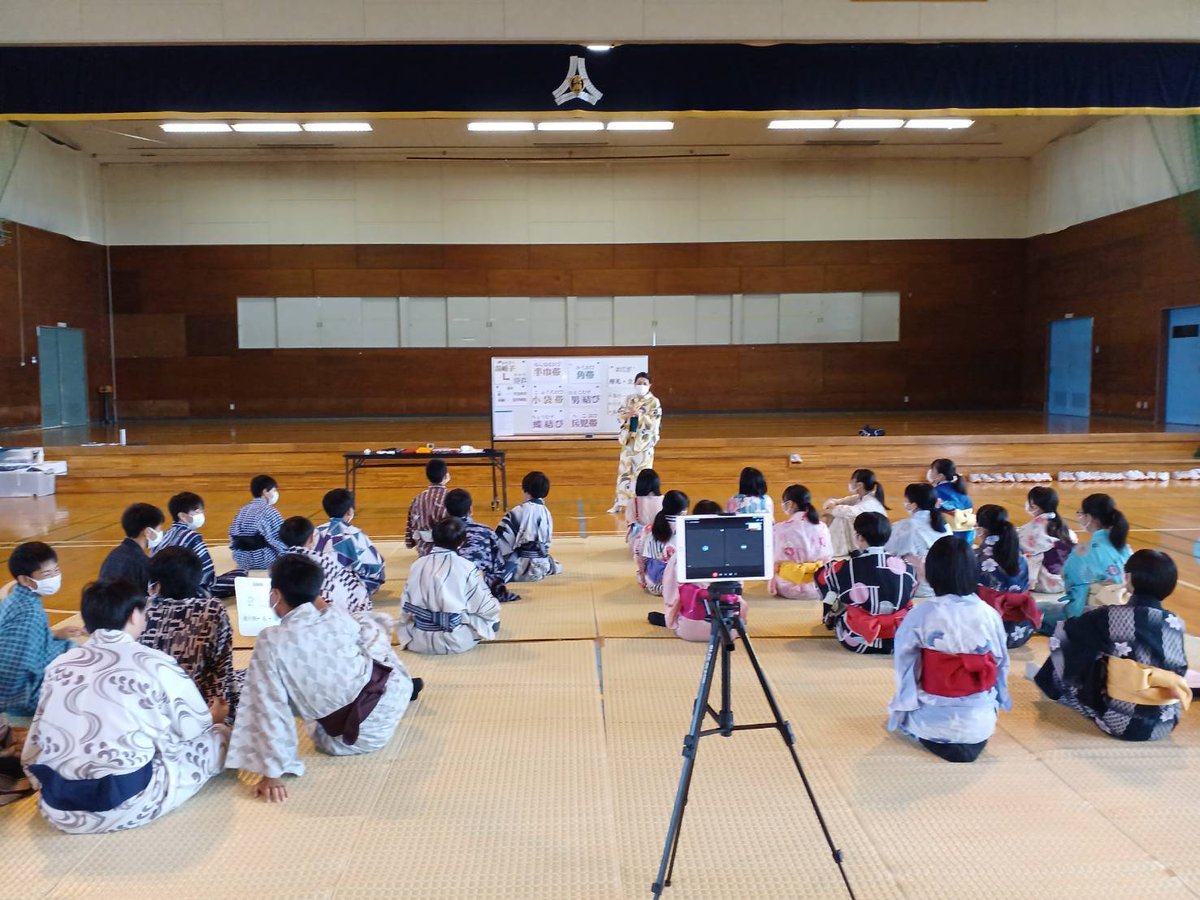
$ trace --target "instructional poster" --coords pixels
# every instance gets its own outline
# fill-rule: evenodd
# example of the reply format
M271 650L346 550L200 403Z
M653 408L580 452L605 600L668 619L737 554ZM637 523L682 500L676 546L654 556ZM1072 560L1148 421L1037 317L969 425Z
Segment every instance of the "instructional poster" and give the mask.
M633 382L638 372L648 370L647 356L602 357L492 358L491 399L494 437L578 436L583 437L615 436L619 430L618 410L633 390Z

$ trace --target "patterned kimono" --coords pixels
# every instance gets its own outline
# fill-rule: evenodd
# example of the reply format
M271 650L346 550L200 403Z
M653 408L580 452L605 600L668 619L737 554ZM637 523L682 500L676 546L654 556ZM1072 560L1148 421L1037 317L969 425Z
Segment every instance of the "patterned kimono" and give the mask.
M944 595L913 607L897 631L894 653L895 694L889 704L888 731L899 731L914 738L935 744L979 745L993 735L999 709L1012 709L1007 687L1009 664L1006 635L999 614L973 594L964 596ZM982 683L994 682L989 687L970 693L954 691L957 696L930 692L925 688L932 687L926 669L934 658L933 653L960 663L963 670L973 669ZM984 678L979 669L990 670L990 677Z
M1112 546L1107 528L1093 533L1088 545L1077 544L1065 564L1062 571L1066 592L1066 602L1059 608L1052 608L1046 611L1041 630L1043 634L1053 634L1056 622L1080 616L1086 608L1090 589L1093 584L1124 584L1124 564L1133 553L1128 545L1119 550Z
M433 551L413 564L403 592L397 637L400 646L414 652L441 654L458 653L474 648L478 642L493 640L500 626L499 603L485 585L479 569L452 550L436 547Z
M445 497L447 490L444 485L436 484L428 487L414 498L410 505L405 532L405 547L416 549L419 556L425 556L433 549L432 536L432 528L435 523L446 516L445 507Z
M504 515L496 529L501 553L505 560L505 582L539 581L548 576L561 573L562 566L548 554L553 536L553 520L550 512L541 499L531 499L512 508Z
M50 627L49 619L39 594L17 583L8 597L0 601L0 712L15 716L31 716L36 708L46 667L60 655L72 649L75 645L72 641L55 637Z
M285 774L302 775L306 769L298 754L297 716L304 720L317 750L334 756L357 755L379 750L389 742L411 699L413 680L391 646L388 622L377 612L352 615L338 606L320 610L307 602L285 614L278 625L267 627L258 635L247 672L226 765L277 779ZM358 701L382 667L390 669L382 694L368 715L360 721L355 742L349 743L348 735L332 736L319 720L328 719Z
M668 569L672 567L671 561L676 551L674 544L674 531L676 517L668 517L672 527L672 538L666 542L660 541L648 530L640 543L637 578L640 586L649 593L656 596L662 596L664 588L664 578Z
M1041 621L1041 616L1029 592L1029 577L1028 566L1023 556L1018 555L1018 572L1014 575L1009 575L994 558L994 549L999 540L998 536L990 534L976 551L976 558L979 569L979 595L1000 614L1008 637L1007 645L1011 649L1023 646L1032 635Z
M834 557L845 557L855 550L853 524L855 517L866 512L877 512L887 517L887 511L872 492L862 496L854 495L839 499L827 514L832 518L829 525Z
M330 557L341 566L355 574L365 586L369 594L374 594L382 587L386 579L385 563L380 553L367 535L360 529L348 524L342 518L332 518L329 522L316 528L317 537L316 550Z
M953 530L956 512L969 513L973 510L973 503L969 495L958 492L950 482L941 482L935 486L936 493L949 527ZM965 541L970 545L974 542L975 532L973 528L953 531L954 536Z
M614 509L623 511L635 498L635 485L638 474L644 469L653 467L655 446L659 440L662 414L661 402L651 393L643 397L632 394L622 404L633 411L637 421L636 429L631 429L631 420L621 420L619 441L622 446L617 477Z
M726 512L736 514L746 514L765 513L769 519L774 519L774 510L773 501L770 496L752 496L739 493L728 499L725 508Z
M637 561L639 554L640 544L655 518L662 508L663 500L662 495L651 495L647 496L635 496L628 504L625 510L627 527L626 542L632 556Z
M146 626L138 642L162 652L173 658L196 684L206 703L218 698L226 700L235 709L240 691L240 680L233 670L233 635L231 623L224 603L214 598L174 599L161 597L151 598L146 609Z
M820 594L814 579L818 566L806 575L797 568L804 564L823 565L832 559L832 546L828 527L820 521L815 525L808 520L804 512L798 512L785 521L773 526L774 558L776 563L781 564L781 570L769 583L770 593L790 599L819 600ZM787 575L796 575L804 580L798 581L789 579Z
M1108 679L1109 659L1132 660L1141 665L1185 676L1188 666L1185 651L1185 625L1180 617L1163 608L1158 598L1134 594L1127 604L1095 608L1059 624L1050 640L1051 653L1034 680L1051 699L1093 720L1102 731L1127 741L1156 740L1169 734L1178 723L1182 710L1180 702L1136 703L1110 696Z
M372 608L372 601L366 587L356 574L338 563L330 556L316 550L302 547L289 547L287 552L306 556L320 565L324 576L321 590L321 594L328 603L342 608L351 613L369 612Z
M199 532L185 523L176 521L166 532L160 545L151 552L151 556L170 546L179 546L190 550L200 559L202 566L202 576L200 585L206 595L211 593L216 580L215 567L209 550L203 538Z
M897 629L911 608L916 579L912 566L899 557L887 553L883 547L870 547L865 550L856 550L848 558L833 560L815 575L815 586L824 599L824 621L835 633L837 639L846 649L865 654L891 654Z
M496 599L503 602L519 598L508 590L505 580L505 564L497 534L487 526L474 521L469 517L463 517L467 529L464 543L457 551L460 556L474 564L480 571L489 590Z
M140 644L123 631L97 630L84 645L71 650L49 667L21 760L32 778L40 784L39 809L50 824L68 833L100 833L142 826L178 807L201 789L223 766L228 731L214 724L205 702L191 678L168 655Z
M1062 570L1077 540L1072 530L1070 540L1063 540L1052 537L1046 530L1047 522L1057 517L1056 513L1039 515L1018 529L1018 534L1021 551L1028 564L1032 591L1045 594L1062 595L1066 590L1062 575Z
M259 497L242 507L236 515L229 529L233 560L238 567L246 571L268 569L275 559L287 549L277 536L283 521L281 514L265 498ZM249 550L236 549L238 541L249 541L262 546Z
M913 566L918 582L915 597L926 598L934 596L932 589L925 580L924 569L924 561L930 547L938 540L951 535L948 524L945 531L940 532L934 531L930 523L931 515L928 510L916 510L911 516L894 524L891 536L886 545L887 552L900 557Z

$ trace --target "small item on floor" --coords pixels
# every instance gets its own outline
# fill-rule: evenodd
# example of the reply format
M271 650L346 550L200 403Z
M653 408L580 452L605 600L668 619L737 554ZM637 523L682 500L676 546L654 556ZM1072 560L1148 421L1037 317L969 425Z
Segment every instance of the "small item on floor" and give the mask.
M665 613L654 611L647 614L647 620L649 624L661 627L666 627Z
M514 593L510 591L506 591L504 595L498 598L499 602L503 603L519 601L521 599L521 595Z
M886 430L875 427L869 424L865 424L858 432L859 436L869 437L886 436Z
M797 453L792 453L789 457L789 462L795 464L801 464L803 461L801 454Z
M412 689L410 697L410 702L415 702L423 689L424 685L424 679L419 677L414 677L412 680Z

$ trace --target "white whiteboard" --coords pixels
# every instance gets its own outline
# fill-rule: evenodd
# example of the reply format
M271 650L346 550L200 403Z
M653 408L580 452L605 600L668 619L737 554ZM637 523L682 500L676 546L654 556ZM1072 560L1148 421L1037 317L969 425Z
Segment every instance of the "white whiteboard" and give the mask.
M494 437L532 437L611 436L619 433L617 411L633 390L633 382L637 373L648 369L648 356L599 357L576 356L525 358L492 357L491 376L492 429Z

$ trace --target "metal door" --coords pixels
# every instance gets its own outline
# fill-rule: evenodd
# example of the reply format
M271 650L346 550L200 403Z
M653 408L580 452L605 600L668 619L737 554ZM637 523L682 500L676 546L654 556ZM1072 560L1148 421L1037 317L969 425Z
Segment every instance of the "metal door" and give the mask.
M1089 318L1075 318L1050 322L1050 344L1047 410L1048 414L1086 417L1090 415L1090 394L1093 320Z
M1168 319L1168 343L1166 389L1166 412L1165 419L1168 424L1200 425L1200 306L1171 310Z
M81 329L49 327L39 327L37 331L42 414L42 427L86 425L89 420L84 333Z

